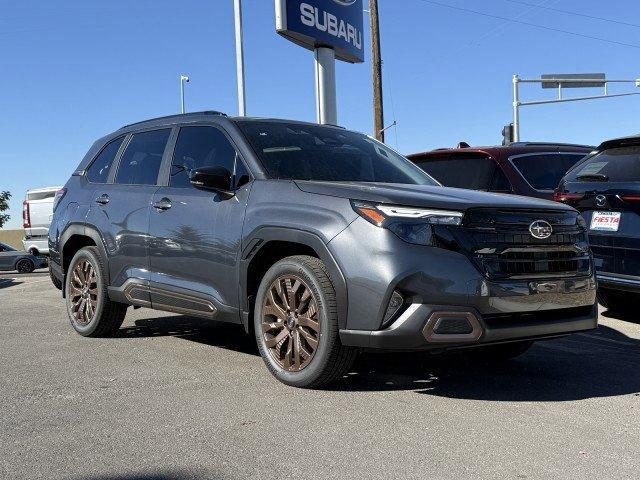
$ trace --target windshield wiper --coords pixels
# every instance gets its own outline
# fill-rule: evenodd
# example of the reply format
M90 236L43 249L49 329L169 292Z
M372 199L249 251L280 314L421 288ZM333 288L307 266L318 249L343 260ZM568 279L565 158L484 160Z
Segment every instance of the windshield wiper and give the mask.
M607 181L609 180L609 176L599 173L586 173L588 174L578 175L576 178L579 180L586 180L603 181Z

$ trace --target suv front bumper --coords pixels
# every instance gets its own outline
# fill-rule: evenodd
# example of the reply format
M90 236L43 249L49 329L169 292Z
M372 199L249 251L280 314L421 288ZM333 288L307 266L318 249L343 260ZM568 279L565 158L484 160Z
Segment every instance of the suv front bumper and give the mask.
M635 293L640 293L640 277L606 272L597 272L596 277L597 277L598 285L605 288L630 292Z
M444 349L559 336L575 332L597 328L596 285L595 276L521 278L490 280L479 271L465 254L447 249L414 245L404 242L387 230L377 227L359 219L329 242L330 251L339 262L343 275L347 279L348 299L347 324L340 329L341 342L346 345L368 348L410 350ZM433 314L452 311L462 317L476 318L476 327L472 334L465 337L429 335L430 320L434 323ZM392 293L397 290L404 297L405 307L388 326L382 324ZM462 318L455 321L465 331Z
M533 313L529 312L518 314L496 315L482 315L474 308L429 305L425 304L412 304L404 312L389 328L375 331L349 330L340 330L342 344L364 348L391 350L444 350L514 341L539 339L562 336L568 334L597 328L597 305ZM469 333L433 335L438 321L442 317L442 313L450 313L452 317L475 319L479 329L469 329Z

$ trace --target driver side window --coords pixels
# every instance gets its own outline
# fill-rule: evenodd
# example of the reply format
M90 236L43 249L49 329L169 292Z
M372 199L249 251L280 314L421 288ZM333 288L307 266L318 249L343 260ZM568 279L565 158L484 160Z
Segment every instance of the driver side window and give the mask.
M210 126L189 126L181 128L177 140L172 161L169 186L180 188L191 188L189 177L192 171L204 167L222 166L227 169L233 174L236 155L235 149L223 133L217 128Z

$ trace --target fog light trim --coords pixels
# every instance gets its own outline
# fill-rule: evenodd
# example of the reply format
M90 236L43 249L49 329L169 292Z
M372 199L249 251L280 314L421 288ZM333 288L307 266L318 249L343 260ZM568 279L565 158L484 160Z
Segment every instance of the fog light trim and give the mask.
M422 331L423 335L428 342L435 343L475 342L479 340L483 333L483 329L478 319L473 313L469 312L443 311L436 311L431 314L425 326ZM464 318L472 328L471 332L462 334L442 334L435 331L442 319L453 318Z

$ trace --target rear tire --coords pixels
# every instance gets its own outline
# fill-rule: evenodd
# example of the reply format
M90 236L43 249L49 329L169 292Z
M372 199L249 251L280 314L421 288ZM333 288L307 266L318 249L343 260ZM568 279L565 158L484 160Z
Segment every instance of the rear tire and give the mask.
M16 263L16 269L19 273L23 274L27 274L33 272L35 269L35 265L33 261L27 258L23 258Z
M58 290L62 290L63 284L62 280L58 279L54 274L52 269L51 262L49 262L49 272L50 278L53 284Z
M106 268L100 255L99 250L95 247L84 247L77 252L72 259L66 276L65 293L68 317L73 328L81 335L89 337L101 337L113 335L120 327L125 317L127 305L111 301L108 296L106 278Z
M288 257L277 262L265 273L257 292L254 311L254 331L259 351L268 369L278 380L287 385L304 388L317 388L335 381L343 376L351 368L359 350L342 345L339 336L336 293L325 265L317 258L303 255Z

